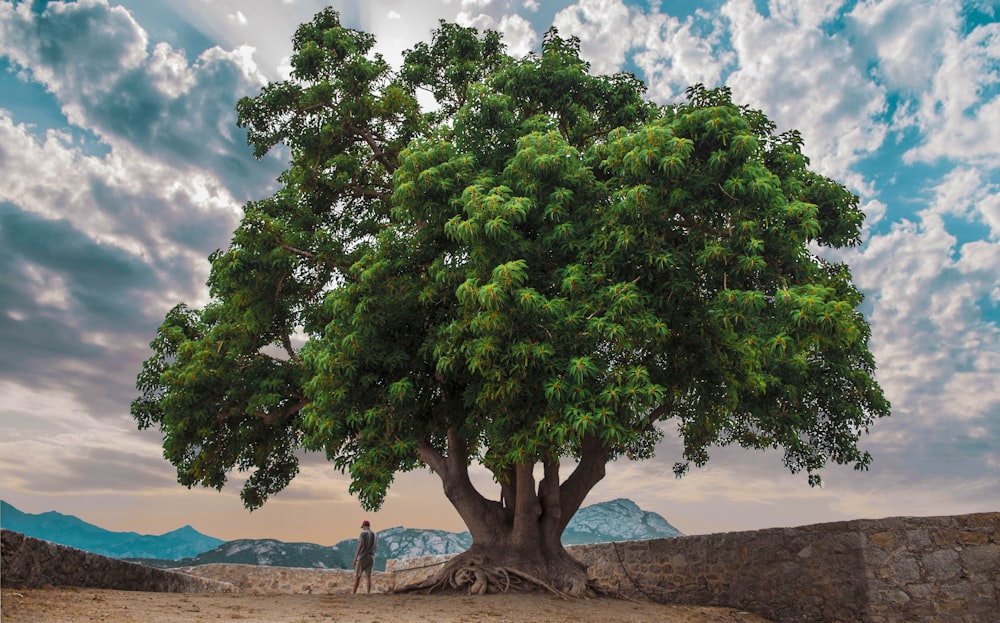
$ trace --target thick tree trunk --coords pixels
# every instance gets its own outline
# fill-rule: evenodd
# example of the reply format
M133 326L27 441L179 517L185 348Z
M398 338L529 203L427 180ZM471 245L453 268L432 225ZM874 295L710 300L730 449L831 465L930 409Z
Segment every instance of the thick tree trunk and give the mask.
M580 462L563 484L559 483L559 463L555 459L543 463L544 476L536 487L532 464L517 465L501 482L501 502L487 500L476 490L468 476L466 449L457 434L450 434L446 457L425 443L419 447L420 456L441 478L445 494L464 520L473 538L472 548L447 563L438 575L426 582L396 590L466 590L474 595L512 590L545 589L564 596L581 597L590 593L586 566L570 556L561 543L562 532L590 490L603 478L608 454L596 438L585 441Z

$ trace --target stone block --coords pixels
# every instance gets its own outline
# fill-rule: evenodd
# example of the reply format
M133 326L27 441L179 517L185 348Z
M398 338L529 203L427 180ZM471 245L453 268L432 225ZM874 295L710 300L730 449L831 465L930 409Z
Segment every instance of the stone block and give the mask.
M955 577L961 572L962 568L958 552L951 549L942 549L926 554L922 559L922 564L925 575L928 580L937 581L939 582L949 580Z
M966 548L959 553L962 568L967 574L978 575L988 575L995 578L1000 572L1000 544L995 544L991 543L986 545Z
M991 535L984 532L963 531L959 533L959 542L964 545L984 545L990 543Z
M912 529L907 531L907 545L909 549L918 551L933 547L933 542L927 529L923 528L918 529Z
M910 554L906 554L897 558L893 562L889 574L884 577L891 578L900 583L907 584L920 581L921 577L920 566L914 556Z
M955 528L940 528L931 531L931 538L935 545L939 547L943 547L953 545L959 543L959 530Z
M878 532L868 536L871 543L878 547L885 548L894 548L898 540L898 535L893 532Z

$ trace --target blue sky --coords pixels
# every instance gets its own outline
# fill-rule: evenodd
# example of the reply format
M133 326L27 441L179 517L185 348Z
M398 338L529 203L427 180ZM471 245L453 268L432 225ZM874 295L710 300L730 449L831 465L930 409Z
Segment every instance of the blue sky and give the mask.
M690 84L730 85L736 101L762 109L782 130L799 129L814 167L857 192L867 215L863 246L838 253L865 293L879 380L893 406L893 417L878 422L861 444L875 456L869 473L829 468L819 490L783 469L779 454L718 449L707 466L675 481L671 472L680 445L668 436L651 461L614 463L587 502L627 496L691 534L901 515L935 515L1000 510L1000 83L1000 1L713 0L665 2L493 0L334 1L346 25L374 33L387 60L397 64L400 52L427 38L440 19L500 30L514 55L535 49L548 26L578 37L594 72L633 71L649 85L649 97L662 104L678 100ZM377 528L396 525L462 530L434 475L419 473L399 477L381 513L366 515L347 493L347 480L318 457L308 456L293 485L252 515L243 509L233 485L222 492L183 489L161 453L157 432L138 432L128 413L137 373L163 315L174 303L205 304L209 253L227 245L244 202L271 194L284 163L279 152L255 162L235 121L234 102L287 75L291 34L326 3L303 0L84 0L60 2L0 1L0 497L27 512L59 510L112 529L159 533L187 524L223 539L266 537L331 544L353 534L362 516L370 516Z

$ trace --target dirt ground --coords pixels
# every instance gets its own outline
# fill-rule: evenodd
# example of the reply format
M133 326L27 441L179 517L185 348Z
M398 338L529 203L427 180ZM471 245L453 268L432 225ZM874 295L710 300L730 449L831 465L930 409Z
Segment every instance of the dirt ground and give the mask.
M306 623L321 622L344 623L565 623L770 623L767 619L735 609L655 604L647 601L637 602L611 599L563 600L551 595L536 594L472 596L448 594L417 595L409 594L254 595L211 593L155 593L79 588L53 588L49 589L2 589L2 623L67 623L71 622L130 623L206 623L224 621L243 623Z

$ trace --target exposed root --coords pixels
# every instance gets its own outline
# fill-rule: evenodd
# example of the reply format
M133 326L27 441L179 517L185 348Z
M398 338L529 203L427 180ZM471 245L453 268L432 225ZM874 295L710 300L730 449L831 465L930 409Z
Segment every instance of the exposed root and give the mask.
M407 592L416 591L430 593L440 590L466 591L471 595L483 595L491 593L526 592L544 590L563 599L569 599L593 595L593 587L585 580L570 583L568 587L559 587L534 575L513 567L492 564L484 556L465 556L451 560L433 577L425 581L398 588L395 592Z
M524 572L518 570L510 569L509 572L526 581L545 589L554 594L564 599L568 599L571 597L568 593L558 589L538 578Z

